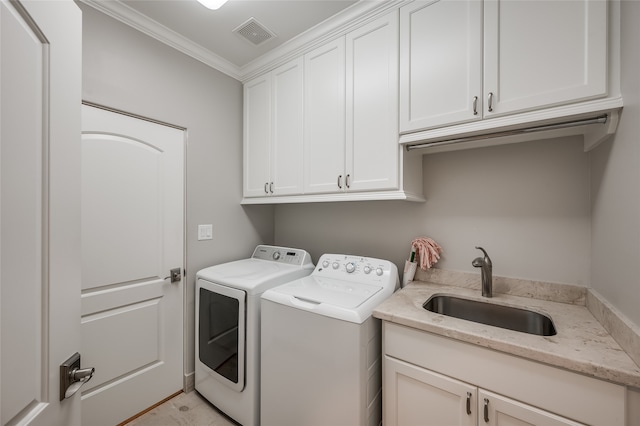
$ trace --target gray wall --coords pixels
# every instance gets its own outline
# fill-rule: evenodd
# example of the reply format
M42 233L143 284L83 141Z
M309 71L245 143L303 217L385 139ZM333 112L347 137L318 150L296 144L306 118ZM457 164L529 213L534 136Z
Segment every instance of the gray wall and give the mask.
M640 327L640 163L640 51L637 47L640 43L640 3L633 1L621 1L622 28L621 43L622 79L621 83L624 102L624 108L618 130L613 140L597 148L591 155L592 241L592 264L591 275L592 287L634 323Z
M584 153L581 138L573 137L427 155L423 156L424 203L398 202L356 202L276 206L275 239L277 244L303 247L310 251L314 261L324 252L348 253L394 260L400 269L408 255L412 239L419 236L431 236L445 249L438 267L451 270L474 271L470 261L481 253L473 247L482 245L492 258L494 274L498 275L589 286L590 233L588 155Z
M261 206L241 207L242 182L242 87L239 82L81 3L83 14L83 99L89 101L188 128L188 138L186 180L186 225L187 277L183 282L187 287L185 345L186 349L185 372L194 371L194 298L195 274L199 269L214 264L249 256L257 244L273 241L273 208ZM213 224L213 241L197 241L197 224Z

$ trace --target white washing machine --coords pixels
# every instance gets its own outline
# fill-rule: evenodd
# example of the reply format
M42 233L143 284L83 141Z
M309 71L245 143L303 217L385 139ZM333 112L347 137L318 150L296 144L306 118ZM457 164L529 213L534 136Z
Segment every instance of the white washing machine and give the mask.
M259 425L260 393L260 296L265 290L308 275L314 270L310 255L305 250L261 245L255 249L251 258L213 266L199 271L196 277L196 324L195 389L220 410L244 426Z
M261 425L266 426L348 426L379 425L381 421L381 322L371 316L373 309L399 288L398 268L389 261L350 255L324 254L312 274L266 291L262 296L261 395Z

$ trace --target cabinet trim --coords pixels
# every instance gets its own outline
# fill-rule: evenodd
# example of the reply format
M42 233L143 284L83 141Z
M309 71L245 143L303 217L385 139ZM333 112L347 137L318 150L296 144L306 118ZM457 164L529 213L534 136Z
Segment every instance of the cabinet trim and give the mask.
M374 192L363 192L359 193L353 192L314 194L283 196L256 197L242 198L241 205L264 204L304 203L321 202L358 201L370 201L401 200L415 202L424 202L426 198L421 194L405 191L379 191Z

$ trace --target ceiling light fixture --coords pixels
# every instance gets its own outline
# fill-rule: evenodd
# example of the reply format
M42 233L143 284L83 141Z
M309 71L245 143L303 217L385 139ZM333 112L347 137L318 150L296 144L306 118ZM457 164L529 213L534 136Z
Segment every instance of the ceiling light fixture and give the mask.
M217 10L227 2L227 0L196 0L200 3L207 8L213 10Z

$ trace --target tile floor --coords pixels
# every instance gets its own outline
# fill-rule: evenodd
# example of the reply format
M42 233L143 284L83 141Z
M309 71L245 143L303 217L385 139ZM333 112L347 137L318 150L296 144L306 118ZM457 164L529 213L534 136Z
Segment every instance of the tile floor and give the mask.
M187 394L182 393L141 416L126 424L126 426L237 426L237 424L219 411L197 392L193 391Z

